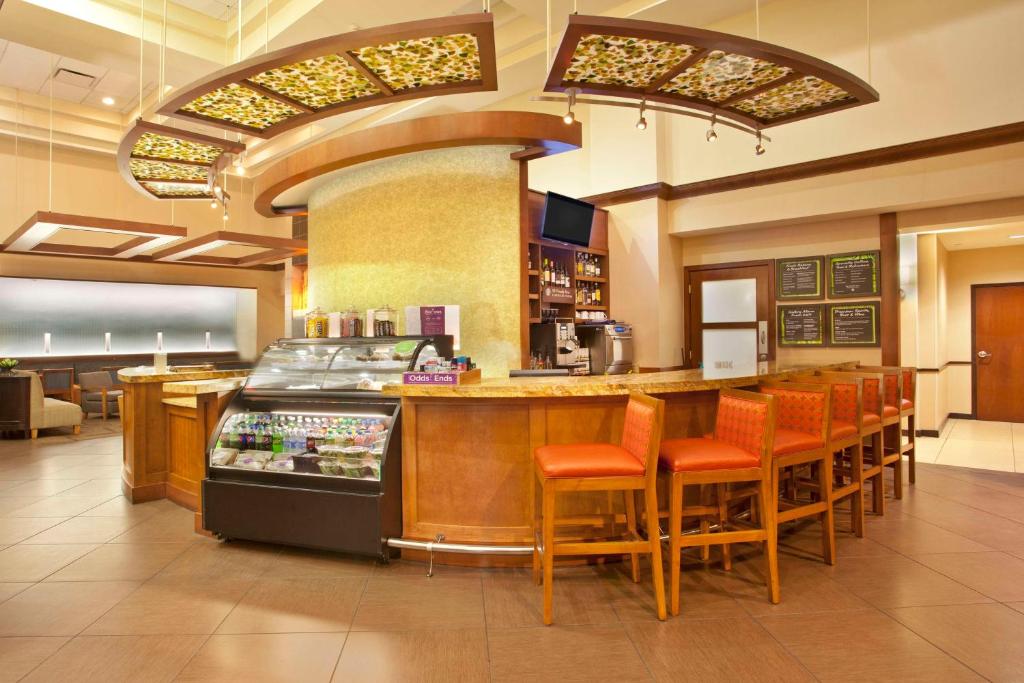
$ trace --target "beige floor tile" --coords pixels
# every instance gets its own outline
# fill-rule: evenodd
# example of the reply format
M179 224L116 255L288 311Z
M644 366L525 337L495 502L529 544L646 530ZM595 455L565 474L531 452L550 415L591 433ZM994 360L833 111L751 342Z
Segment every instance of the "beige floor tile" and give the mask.
M1002 552L988 552L986 553L952 553L919 555L915 557L917 561L999 602L1024 601L1024 560Z
M220 634L247 633L347 632L365 585L366 578L258 579L216 631Z
M148 517L111 541L113 543L147 543L162 542L177 543L194 541L201 537L194 532L194 512L169 503L173 509L166 509Z
M98 479L116 479L121 477L123 468L119 465L104 466L84 465L77 465L72 467L56 472L51 475L46 475L42 478L79 479L85 480Z
M1007 442L987 441L949 438L944 444L936 461L937 464L1012 472L1014 467L1014 460L1013 447Z
M1024 640L1021 636L1024 631L1024 615L1001 604L967 605L918 607L890 610L891 614L904 625L959 660L982 676L994 681L1020 681L1024 672Z
M542 589L534 584L531 571L522 570L492 571L481 577L487 625L491 628L533 627L543 624ZM554 589L554 604L558 623L564 625L605 625L617 622L617 617L609 597L610 590L606 582L591 571L560 571L555 572Z
M0 480L0 497L4 497L4 492L12 488L20 486L27 482L24 480Z
M27 682L74 681L78 683L104 683L115 681L138 683L160 683L172 681L205 641L205 636L81 636L74 638L23 680Z
M814 679L801 663L792 656L760 625L750 618L698 620L673 619L665 623L631 624L626 627L628 634L655 679L662 681L813 681Z
M916 555L924 553L945 552L981 552L992 551L989 547L967 538L943 529L920 519L907 517L897 520L882 519L871 523L868 527L867 532L871 539L904 555Z
M1014 450L1014 462L1015 472L1020 473L1024 473L1024 445L1015 445ZM1022 437L1020 441L1014 443L1019 443L1024 442L1024 437Z
M86 480L63 479L38 479L24 482L17 486L0 491L0 497L19 496L23 497L44 496L51 496L86 483Z
M150 580L104 615L87 629L86 635L212 634L250 587L253 581L222 578L199 581L191 580Z
M165 499L138 504L134 504L122 496L115 497L107 502L84 512L81 516L126 516L141 520L147 519L163 512L171 511L180 507Z
M434 681L455 681L470 683L489 679L486 635L483 629L455 630L388 632L356 632L349 634L333 677L334 683L346 683L354 681L368 681L412 683Z
M0 552L0 581L15 582L32 582L41 580L96 548L94 544L74 544L28 545L14 545Z
M876 607L882 608L942 604L955 604L989 602L985 596L955 581L908 558L896 555L882 557L844 558L836 566L823 568L823 572L864 600Z
M306 681L327 681L331 677L345 641L345 634L305 633L301 634L269 634L215 635L210 638L181 673L177 680L182 682L191 681L236 683L242 681L249 683ZM396 652L393 656L402 656Z
M1006 603L1006 607L1007 606L1019 612L1024 613L1024 602L1018 602L1016 603Z
M223 543L200 538L158 574L158 578L204 580L208 578L218 578L253 579L262 576L272 564L274 558L280 551L280 547L263 544L240 542Z
M955 659L891 618L876 610L772 616L760 619L761 624L818 679L824 681L982 681L980 677Z
M104 543L123 533L137 522L121 517L75 517L49 528L23 541L24 544L55 544L78 543Z
M11 517L14 513L38 502L46 500L45 496L35 496L31 497L0 497L0 516ZM66 517L71 515L63 515Z
M60 648L68 641L68 637L1 637L0 642L0 683L12 683L21 679Z
M191 546L187 543L156 543L152 544L104 544L48 577L46 581L94 581L117 580L145 581L152 577Z
M81 497L106 496L111 497L121 495L122 491L120 479L93 479L63 491L57 494L63 496Z
M472 628L485 626L481 581L477 578L445 578L436 576L429 579L425 577L369 578L352 626L353 630L366 631L404 630L429 628Z
M275 578L315 578L366 577L374 573L374 563L372 559L338 553L318 551L286 547L270 561L267 573Z
M630 681L651 680L648 671L622 626L554 626L548 627L488 630L491 681L590 681L599 680Z
M20 518L0 517L0 544L14 544L59 524L68 519L60 517L48 518Z
M71 636L76 635L137 588L139 584L135 582L110 581L91 583L85 591L82 583L41 583L28 588L0 605L0 636Z
M962 440L980 442L996 442L1004 444L1012 444L1012 429L1010 423L1004 422L995 422L976 420L957 420L952 426L948 436L948 440Z
M4 583L0 583L0 603L1 603L35 584L31 582L6 582Z
M681 573L681 602L680 619L697 619L746 616L736 597L716 583L716 569L710 569L694 558L688 558L684 561ZM620 622L657 621L657 612L651 573L642 559L640 582L635 584L628 575L626 563L612 563L597 570L605 594L601 599L613 608ZM669 573L666 566L665 577L666 597L670 594ZM562 623L557 602L554 617L557 623ZM541 592L537 589L537 606L541 607Z
M66 517L78 515L109 500L110 496L100 497L77 497L51 496L33 504L11 511L7 516L16 517Z
M939 453L944 442L944 439L918 436L915 441L915 457L917 463L936 463Z

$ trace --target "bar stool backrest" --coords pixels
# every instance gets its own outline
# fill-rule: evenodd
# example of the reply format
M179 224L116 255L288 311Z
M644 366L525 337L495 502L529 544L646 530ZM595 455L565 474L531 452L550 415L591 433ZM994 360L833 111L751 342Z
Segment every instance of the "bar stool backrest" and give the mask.
M631 393L626 409L620 445L646 466L646 476L656 478L659 451L664 421L664 401L641 393Z
M833 374L855 378L861 378L863 382L863 412L876 414L881 416L884 403L883 384L884 375L879 372L870 372L862 370L855 371L841 371Z
M760 392L777 397L777 412L776 427L795 431L819 437L823 445L827 440L831 430L832 412L831 404L832 388L828 383L774 382L765 382L760 385Z
M863 400L864 388L864 380L860 377L851 377L848 373L842 372L825 372L812 378L829 383L832 388L832 420L850 423L860 428L863 422L864 404Z
M865 366L860 366L857 371L876 373L882 374L884 383L884 405L895 406L900 407L900 398L905 398L905 382L904 369L897 367Z
M917 369L913 367L903 367L901 370L903 385L903 398L916 405L916 383Z
M732 389L721 389L720 393L715 424L714 439L735 446L759 457L762 463L767 462L773 450L777 407L777 397L768 394Z

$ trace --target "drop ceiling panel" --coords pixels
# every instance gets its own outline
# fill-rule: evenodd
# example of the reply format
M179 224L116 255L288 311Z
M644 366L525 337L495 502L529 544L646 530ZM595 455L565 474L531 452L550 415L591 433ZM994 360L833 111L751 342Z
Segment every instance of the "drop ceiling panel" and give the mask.
M15 43L9 43L0 62L0 85L15 88L29 92L36 92L48 79L51 63L51 56L47 52Z

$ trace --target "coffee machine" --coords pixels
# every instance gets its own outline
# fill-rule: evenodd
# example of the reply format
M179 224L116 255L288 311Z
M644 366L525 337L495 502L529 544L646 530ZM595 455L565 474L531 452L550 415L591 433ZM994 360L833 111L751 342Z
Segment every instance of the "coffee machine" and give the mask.
M555 368L568 368L571 374L586 374L589 366L586 350L581 348L574 322L570 320L558 320L554 322L538 323L530 325L530 344L531 352L539 355L542 360L549 360Z
M579 338L583 347L589 351L590 374L625 374L633 371L633 338L631 325L614 321L609 321L604 323L582 325L578 328Z

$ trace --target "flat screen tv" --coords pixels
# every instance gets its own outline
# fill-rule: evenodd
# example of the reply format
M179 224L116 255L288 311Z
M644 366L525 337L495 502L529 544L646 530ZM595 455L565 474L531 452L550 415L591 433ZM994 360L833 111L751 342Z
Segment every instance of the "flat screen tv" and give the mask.
M595 206L579 200L548 191L546 198L541 233L543 238L585 247L589 247Z

